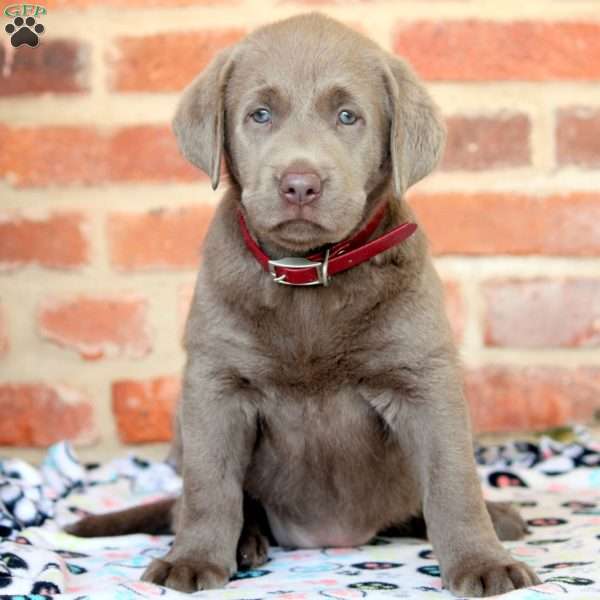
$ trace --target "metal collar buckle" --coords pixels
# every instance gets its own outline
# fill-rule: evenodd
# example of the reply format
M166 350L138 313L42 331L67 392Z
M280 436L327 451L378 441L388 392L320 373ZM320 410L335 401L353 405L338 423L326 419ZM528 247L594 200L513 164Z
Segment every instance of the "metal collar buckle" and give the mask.
M323 262L316 262L300 257L287 257L280 259L272 260L268 260L269 272L275 282L283 285L300 286L308 286L319 285L328 286L329 282L328 270L329 256L329 249L326 249ZM317 280L305 283L295 283L286 280L286 274L278 275L276 271L277 267L294 270L302 270L312 268L316 270Z

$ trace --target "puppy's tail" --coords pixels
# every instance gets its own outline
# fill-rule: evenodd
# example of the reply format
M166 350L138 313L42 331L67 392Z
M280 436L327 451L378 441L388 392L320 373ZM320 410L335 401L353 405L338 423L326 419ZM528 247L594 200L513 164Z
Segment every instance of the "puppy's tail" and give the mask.
M157 535L173 533L173 510L176 502L176 498L168 498L150 503L115 512L88 516L66 527L66 532L79 537L103 537L125 535L137 533L144 533Z

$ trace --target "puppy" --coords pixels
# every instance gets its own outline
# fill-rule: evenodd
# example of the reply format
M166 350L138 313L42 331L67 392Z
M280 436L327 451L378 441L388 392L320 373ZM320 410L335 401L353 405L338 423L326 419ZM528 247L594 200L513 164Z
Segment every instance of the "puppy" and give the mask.
M266 541L257 516L263 509L274 541L283 546L310 547L360 545L385 528L401 528L421 517L433 545L445 586L461 597L492 595L539 583L534 573L504 550L493 527L506 538L519 538L526 529L512 508L484 504L474 464L469 421L458 361L444 310L441 285L429 257L424 233L415 227L413 213L402 199L405 190L431 172L442 154L444 131L432 100L407 65L356 32L328 18L313 13L264 27L220 54L186 90L174 120L174 130L183 154L218 186L223 159L231 182L208 232L186 333L187 359L174 453L183 475L182 498L114 515L92 517L70 528L73 533L88 535L164 529L173 510L174 545L164 558L152 561L142 579L186 592L224 586L237 567L260 563L266 557Z

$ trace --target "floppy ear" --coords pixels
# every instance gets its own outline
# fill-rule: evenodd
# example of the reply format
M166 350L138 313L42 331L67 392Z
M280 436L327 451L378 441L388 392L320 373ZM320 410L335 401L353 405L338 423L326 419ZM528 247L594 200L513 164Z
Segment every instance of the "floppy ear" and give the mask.
M390 151L392 166L392 173L395 195L400 199L405 191L412 185L422 179L434 169L442 155L445 138L445 129L437 108L426 90L406 63L388 54L384 64L384 77L390 101L391 118L390 135Z
M173 120L173 128L180 149L186 158L210 177L213 189L217 188L220 178L221 160L224 142L224 98L226 85L232 68L232 47L220 52L206 68L185 90Z

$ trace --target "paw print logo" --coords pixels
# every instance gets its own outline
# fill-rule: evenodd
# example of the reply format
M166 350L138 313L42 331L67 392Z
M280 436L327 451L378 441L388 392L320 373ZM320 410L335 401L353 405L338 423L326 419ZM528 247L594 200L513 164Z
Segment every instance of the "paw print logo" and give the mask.
M19 16L14 18L13 22L6 25L5 30L7 34L11 36L10 40L13 47L18 47L25 44L29 45L31 47L36 47L39 42L39 35L43 34L45 29L43 25L39 23L36 24L36 20L30 16L25 19Z

